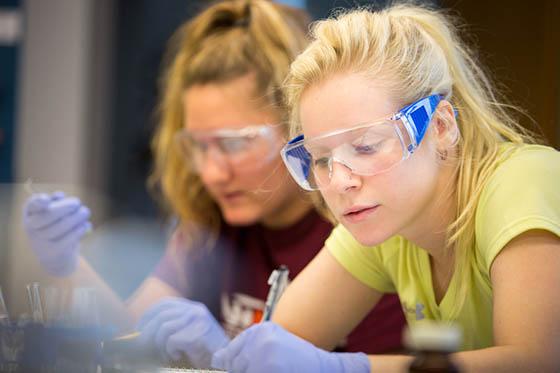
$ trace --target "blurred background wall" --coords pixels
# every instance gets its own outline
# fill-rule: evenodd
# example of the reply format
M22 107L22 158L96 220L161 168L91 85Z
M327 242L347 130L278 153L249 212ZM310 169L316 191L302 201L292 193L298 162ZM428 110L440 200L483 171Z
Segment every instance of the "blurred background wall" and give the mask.
M157 78L166 41L176 27L209 3L199 0L0 0L0 284L17 305L26 282L43 278L23 239L20 212L23 201L29 193L22 184L30 178L41 191L61 189L79 196L91 207L96 228L84 244L85 255L123 297L128 296L151 268L163 251L169 226L162 218L144 185L151 166L149 142L155 123L153 113L157 98ZM560 147L560 27L557 20L560 16L560 3L554 0L524 1L441 0L430 2L449 9L464 17L472 42L482 50L480 56L514 102L526 108L552 146ZM327 16L332 8L367 4L373 1L329 0L293 0L284 2L306 7L315 19ZM532 127L530 117L523 117L521 122Z

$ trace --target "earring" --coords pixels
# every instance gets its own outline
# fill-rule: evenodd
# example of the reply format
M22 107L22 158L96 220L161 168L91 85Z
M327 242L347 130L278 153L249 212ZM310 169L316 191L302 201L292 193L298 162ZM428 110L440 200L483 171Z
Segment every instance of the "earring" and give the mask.
M448 151L446 150L442 150L444 151L437 151L437 152L439 159L443 161L447 159L448 155Z

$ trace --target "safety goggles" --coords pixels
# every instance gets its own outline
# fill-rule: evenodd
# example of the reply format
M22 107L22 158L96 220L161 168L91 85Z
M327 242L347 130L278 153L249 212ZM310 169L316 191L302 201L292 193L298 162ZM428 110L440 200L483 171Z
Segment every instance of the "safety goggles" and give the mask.
M277 153L280 142L275 128L279 125L262 124L264 125L253 125L238 129L221 129L212 131L191 133L186 128L176 133L176 141L183 155L188 158L197 172L202 172L209 158L223 166L232 166L240 170L246 170L258 166L271 160Z
M285 145L281 151L282 158L291 175L302 188L310 191L326 188L330 183L335 163L345 166L353 173L359 175L370 176L387 171L412 154L417 148L422 140L438 104L444 97L436 94L421 99L403 108L388 118L347 129L335 131L310 139L306 139L301 135L293 139Z

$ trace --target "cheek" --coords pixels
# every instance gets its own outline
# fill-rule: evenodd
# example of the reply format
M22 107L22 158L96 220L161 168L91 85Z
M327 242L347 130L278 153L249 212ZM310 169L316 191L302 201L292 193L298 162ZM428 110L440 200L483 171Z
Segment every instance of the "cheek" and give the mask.
M279 156L278 158L249 173L236 175L236 185L247 191L252 191L248 202L252 208L259 209L266 213L267 211L277 209L284 201L287 198L293 197L294 191L289 187L294 183L289 183L289 176Z
M212 195L214 194L214 189L218 189L217 188L207 177L206 178L204 173L200 174L199 173L200 182L201 182L204 189Z
M422 154L418 153L407 159L388 172L368 177L364 177L362 188L367 195L392 209L401 210L411 209L418 204L423 204L424 200L433 194L433 190L436 184L438 169L437 163L432 160L429 154Z
M320 190L321 197L322 197L330 211L335 213L338 209L336 207L336 202L338 199L338 193L333 192L328 189L324 190Z
M284 166L279 156L259 166L258 166L251 172L244 175L240 175L239 178L243 179L247 183L253 184L260 185L267 188L277 186L281 179L282 181L287 175L287 171Z
M386 189L389 198L393 200L397 206L413 210L416 208L425 204L426 200L432 198L437 184L438 167L436 162L431 159L429 155L423 154L417 154L403 162L402 167L396 170L395 174L391 176L391 188Z
M207 172L200 172L199 171L198 176L203 185L207 188L211 188L213 183L211 177L209 177Z

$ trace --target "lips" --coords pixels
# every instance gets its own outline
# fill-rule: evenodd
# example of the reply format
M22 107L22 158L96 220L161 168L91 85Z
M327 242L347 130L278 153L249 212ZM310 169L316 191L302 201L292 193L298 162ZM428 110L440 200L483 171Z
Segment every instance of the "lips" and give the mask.
M344 219L352 223L355 223L363 221L376 211L380 205L376 205L362 206L355 206L345 211L343 215Z
M237 191L235 192L231 192L222 194L227 198L234 197L235 197L243 194L241 193L243 192Z
M222 199L228 201L234 201L239 199L245 196L245 193L240 191L236 191L234 192L230 192L221 194Z

